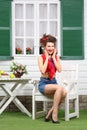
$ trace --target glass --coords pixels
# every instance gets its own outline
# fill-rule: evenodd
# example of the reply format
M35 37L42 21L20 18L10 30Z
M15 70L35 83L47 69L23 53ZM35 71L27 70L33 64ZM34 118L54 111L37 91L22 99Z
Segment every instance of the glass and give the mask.
M34 36L34 22L30 21L28 22L26 22L26 36Z
M23 53L23 48L24 44L23 46L24 40L22 39L16 39L15 42L15 53L18 54L23 54L24 52Z
M18 19L23 19L23 4L16 4L15 7L15 18Z
M34 17L34 5L32 4L27 4L26 7L26 19L33 19Z
M50 22L50 32L52 35L57 36L58 32L58 27L57 22Z
M40 37L41 36L46 33L47 33L47 22L40 22L39 33Z
M47 17L47 4L40 4L39 7L39 18L42 19L46 19Z
M26 39L26 52L27 56L29 54L34 54L34 40L32 39Z
M57 19L57 15L58 11L57 8L57 4L50 4L50 12L49 10L50 14L50 19Z
M15 35L18 36L23 36L24 34L24 22L20 21L16 21L15 24Z

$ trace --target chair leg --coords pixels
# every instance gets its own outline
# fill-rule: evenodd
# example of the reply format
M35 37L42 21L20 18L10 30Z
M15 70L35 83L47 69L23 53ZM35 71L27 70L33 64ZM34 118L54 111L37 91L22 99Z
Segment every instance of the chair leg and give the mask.
M35 115L36 111L35 104L35 98L36 97L32 96L32 119L35 120Z
M66 96L65 101L65 121L69 121L69 100L68 96Z
M75 111L72 113L70 113L69 108L69 100L68 95L65 99L65 120L68 121L70 121L68 120L72 117L75 117L75 115L78 119L79 117L79 101L78 96L75 100L74 98L75 107Z
M45 100L43 103L43 111L46 112L47 112L47 102Z
M75 107L76 117L79 118L79 101L78 96L75 101Z

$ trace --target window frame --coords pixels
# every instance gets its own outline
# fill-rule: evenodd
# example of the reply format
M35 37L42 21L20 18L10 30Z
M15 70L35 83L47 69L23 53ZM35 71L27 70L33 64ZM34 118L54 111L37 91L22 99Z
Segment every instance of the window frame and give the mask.
M12 46L13 50L12 53L13 51L13 56L16 57L23 57L27 56L25 57L31 56L35 56L39 54L39 46L40 48L39 43L39 38L40 40L39 31L39 26L40 20L38 14L38 10L36 16L38 19L37 21L36 19L36 24L34 25L38 24L37 25L36 27L35 25L35 29L37 32L37 34L38 32L37 37L35 33L36 39L34 45L35 50L34 53L35 54L27 55L26 54L22 55L23 54L19 55L15 54L15 49L14 51L15 45L15 35L14 37L15 32L14 25L15 25L14 20L14 4L19 3L25 3L29 4L27 3L36 4L38 5L38 8L40 4L57 4L58 5L57 9L58 7L58 11L59 11L59 5L60 1L58 0L51 1L47 0L48 1L43 0L45 1L41 0L43 1L35 0L37 1L33 0L35 1L26 1L28 2L24 1L26 2L22 1L20 1L16 2L18 1L13 1L12 4L12 15L13 13L12 18L13 19L12 26L12 35L13 39L12 44L13 42L13 48ZM58 31L57 36L58 42L59 44L59 38L58 37L59 33L59 29L56 31ZM59 28L58 17L57 18L57 24L58 22L57 28ZM45 32L48 34L49 32L50 31ZM58 14L59 16L60 12L58 12ZM59 46L58 48L58 53L59 51Z

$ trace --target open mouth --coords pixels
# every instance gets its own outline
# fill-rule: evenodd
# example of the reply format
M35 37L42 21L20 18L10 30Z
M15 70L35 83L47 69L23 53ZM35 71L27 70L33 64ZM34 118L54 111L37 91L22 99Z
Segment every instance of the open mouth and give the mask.
M53 54L53 51L48 51L48 52L50 55Z

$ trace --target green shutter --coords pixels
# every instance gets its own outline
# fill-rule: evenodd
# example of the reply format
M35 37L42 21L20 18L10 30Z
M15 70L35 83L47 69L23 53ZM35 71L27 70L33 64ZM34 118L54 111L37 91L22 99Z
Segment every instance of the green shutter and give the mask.
M83 30L84 32L83 27L84 20L83 22L84 17L82 16L84 16L84 12L82 11L84 11L83 6L84 8L84 0L61 0L61 41L62 45L61 47L62 51L61 49L62 54L61 52L62 59L83 59L84 57L84 42L83 35L84 37Z
M11 0L0 0L0 60L7 60L12 58L11 51L12 50L11 47Z

